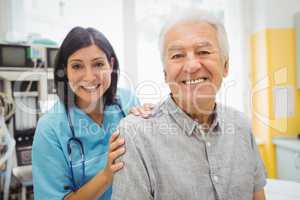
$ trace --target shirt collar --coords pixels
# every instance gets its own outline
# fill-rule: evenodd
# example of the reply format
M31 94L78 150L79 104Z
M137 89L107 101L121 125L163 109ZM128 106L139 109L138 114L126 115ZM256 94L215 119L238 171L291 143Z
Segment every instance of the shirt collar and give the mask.
M171 116L174 120L185 132L187 136L191 136L193 133L195 128L199 128L200 129L202 128L201 124L200 124L187 115L175 102L172 98L173 97L169 96L165 103L165 108L166 110ZM218 111L218 107L216 103L214 110L212 117L213 117L213 121L209 129L209 132L215 132L219 127Z

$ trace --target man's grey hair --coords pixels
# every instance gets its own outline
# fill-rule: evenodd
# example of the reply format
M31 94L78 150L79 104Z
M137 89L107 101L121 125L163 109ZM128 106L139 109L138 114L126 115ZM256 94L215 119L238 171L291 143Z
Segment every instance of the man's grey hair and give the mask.
M208 11L207 10L199 9L195 9L191 8L193 9L186 9L174 12L173 15L169 15L169 16L162 28L159 37L159 45L161 57L162 61L164 61L165 51L164 46L166 33L175 25L180 23L189 22L205 22L211 25L216 29L219 46L221 53L221 54L225 60L227 60L229 56L229 46L228 41L227 34L224 27L223 22L214 15Z

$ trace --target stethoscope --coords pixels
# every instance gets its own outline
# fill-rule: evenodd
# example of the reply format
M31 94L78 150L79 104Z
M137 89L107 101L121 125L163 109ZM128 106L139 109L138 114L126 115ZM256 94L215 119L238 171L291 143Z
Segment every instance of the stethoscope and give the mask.
M81 186L85 179L85 154L83 145L81 140L75 136L75 132L67 104L65 107L67 116L68 123L71 131L72 136L68 139L67 144L68 160L69 162L71 175L72 187L70 188L70 186L64 186L64 189L68 190L69 189L73 189L71 190L74 191L78 190ZM74 162L72 159L72 149L73 151L75 146L76 147L79 149L81 159L80 161L76 161L76 167L78 164L82 166L81 169L82 177L81 175L80 183L78 184L76 184L74 173L74 169L73 168ZM126 116L119 101L116 101L115 103L119 108L123 117L125 117Z

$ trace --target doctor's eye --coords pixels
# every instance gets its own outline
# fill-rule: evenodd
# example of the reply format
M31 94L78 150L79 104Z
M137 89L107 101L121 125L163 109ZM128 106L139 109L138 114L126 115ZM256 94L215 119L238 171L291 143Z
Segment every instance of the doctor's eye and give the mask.
M104 62L98 62L94 64L94 66L100 68L106 65L105 64Z
M72 69L77 70L82 68L82 65L79 63L75 63L71 65Z

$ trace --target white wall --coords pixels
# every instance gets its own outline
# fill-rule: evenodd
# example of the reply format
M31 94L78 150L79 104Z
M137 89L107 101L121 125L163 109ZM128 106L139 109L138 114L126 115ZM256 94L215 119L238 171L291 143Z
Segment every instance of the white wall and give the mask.
M7 40L11 41L15 41L16 37L18 40L20 37L20 30L24 30L24 20L22 21L24 18L23 5L23 1L20 2L16 0L0 0L0 39L5 41Z
M253 13L253 32L258 32L256 31L262 30L266 28L285 28L294 27L294 21L293 23L294 14L298 11L300 11L300 1L298 0L253 0Z
M0 0L0 41L2 41L6 39L6 36L10 29L11 29L11 25L10 8L10 1L8 0Z
M250 115L250 42L249 38L251 30L251 20L250 22L252 12L251 5L250 1L236 0L226 0L225 7L225 27L227 31L230 49L229 60L229 73L228 77L224 79L224 82L221 89L219 97L222 103L235 108Z

